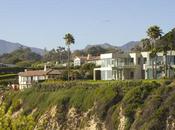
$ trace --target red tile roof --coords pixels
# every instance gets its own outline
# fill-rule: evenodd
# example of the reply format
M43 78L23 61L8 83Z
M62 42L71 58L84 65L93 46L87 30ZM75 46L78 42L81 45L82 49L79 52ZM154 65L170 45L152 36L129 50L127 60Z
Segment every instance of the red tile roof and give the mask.
M32 76L43 76L51 74L52 76L52 74L56 75L60 75L61 73L61 71L57 70L50 69L46 71L42 70L32 70L18 73L19 76L25 76L23 77Z
M88 61L99 60L100 60L100 56L96 56L96 58L94 55L92 58L91 56L88 60Z

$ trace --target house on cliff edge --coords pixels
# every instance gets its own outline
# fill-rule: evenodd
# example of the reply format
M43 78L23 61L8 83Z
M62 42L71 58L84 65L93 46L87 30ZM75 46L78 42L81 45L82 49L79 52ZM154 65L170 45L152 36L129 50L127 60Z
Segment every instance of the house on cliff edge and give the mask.
M32 86L32 83L35 83L43 80L52 79L59 79L62 75L62 71L53 69L48 69L47 70L46 65L43 70L26 70L23 72L18 73L18 78L19 76L18 80L19 84L19 89L22 89L27 88Z

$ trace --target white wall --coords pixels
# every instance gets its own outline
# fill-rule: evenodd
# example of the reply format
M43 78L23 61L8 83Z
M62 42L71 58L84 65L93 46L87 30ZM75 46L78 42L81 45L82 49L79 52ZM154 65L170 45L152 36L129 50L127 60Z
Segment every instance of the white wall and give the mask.
M102 54L100 55L100 59L113 58L113 54L111 53L105 53L107 54Z
M79 57L76 57L74 60L74 66L80 66L81 65L81 61Z
M19 76L18 80L19 84L19 88L21 89L26 88L31 86L32 82L33 81L38 82L40 80L44 80L48 79L48 76L37 76L27 77Z

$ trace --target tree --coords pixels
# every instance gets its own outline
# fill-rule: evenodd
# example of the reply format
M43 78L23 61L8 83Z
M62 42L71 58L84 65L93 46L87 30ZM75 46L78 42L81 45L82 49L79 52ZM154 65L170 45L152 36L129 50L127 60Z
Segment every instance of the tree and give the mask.
M149 39L147 38L145 38L140 41L142 45L142 50L145 51L150 51L151 49L151 44Z
M48 61L51 62L57 62L58 61L60 63L64 63L62 62L67 61L68 58L67 53L67 52L64 47L59 46L57 49L53 49L49 51L46 52L43 57L43 61L48 62Z
M72 57L79 56L86 56L88 54L83 50L75 50L72 55L74 56Z
M173 29L172 30L172 31L167 34L167 37L166 37L169 44L169 48L171 51L171 53L170 56L171 54L170 59L168 64L169 76L168 76L170 79L170 71L172 59L171 57L172 55L172 50L175 49L175 28Z
M170 77L171 59L172 59L170 55L169 61L167 59L167 53L170 49L170 54L171 56L172 54L172 50L175 49L175 31L174 29L165 35L159 40L158 41L158 47L160 51L163 51L163 57L164 65L165 77ZM169 70L169 75L167 75L167 70Z
M136 52L141 52L142 48L140 45L136 45L135 47L131 48L131 51Z
M25 61L33 62L40 61L42 58L42 56L34 52L31 52L33 51L29 48L20 48L8 54L4 54L0 56L0 62L10 64L17 64L18 62Z
M81 73L82 73L84 78L87 79L93 79L93 71L96 66L94 63L86 63L82 65L81 68Z
M156 63L157 65L156 61L157 63L157 59L156 52L157 54L157 49L155 45L156 41L162 36L162 30L156 25L152 25L154 26L149 27L147 31L147 35L149 36L151 45L151 53L152 63L153 79L157 78L157 71L156 67L157 69ZM155 65L155 70L154 69L154 63ZM155 71L156 71L156 73L154 72Z
M161 31L163 30L159 29L161 28L156 25L152 25L154 26L150 26L147 31L147 34L150 39L151 45L152 45L152 49L155 48L155 44L157 39L159 39L162 35L163 32Z
M62 63L63 63L62 60L62 55L64 51L65 53L65 48L60 46L57 48L57 52L59 55L59 62Z
M90 54L94 56L99 55L103 53L106 53L107 50L100 46L93 46L87 49L87 54Z
M68 79L69 81L70 73L70 45L75 43L75 40L72 34L68 33L64 35L66 36L64 38L65 42L66 46L67 44L68 50L68 67L67 65L68 69Z

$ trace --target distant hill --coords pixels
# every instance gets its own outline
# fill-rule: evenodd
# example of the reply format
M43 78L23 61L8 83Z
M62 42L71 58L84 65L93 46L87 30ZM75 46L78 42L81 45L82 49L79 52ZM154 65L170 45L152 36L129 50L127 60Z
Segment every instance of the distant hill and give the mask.
M108 43L105 43L101 44L88 45L83 49L86 50L87 50L93 47L99 47L100 45L100 47L105 49L112 48L118 49L118 47L110 44Z
M5 40L0 40L0 55L4 54L5 53L10 53L17 49L21 48L19 47L29 48L34 52L38 54L43 55L43 51L44 52L42 49L33 47L29 47L19 43L10 42ZM90 49L91 48L95 47L99 47L103 49L110 49L108 50L113 49L114 51L114 49L118 50L121 49L123 51L130 51L131 49L132 48L140 42L137 41L133 41L129 42L121 46L116 46L108 43L87 45L83 50L82 48L82 51L86 51Z
M138 44L141 42L135 41L131 41L119 47L120 49L126 52L129 51Z
M137 41L131 41L121 46L117 46L109 44L110 43L96 44L92 45L88 45L82 50L86 50L85 51L93 47L100 47L104 49L114 48L115 49L121 49L121 50L126 52L131 50L132 48L138 44L140 43Z
M5 40L0 40L0 55L4 54L5 53L10 53L17 49L21 48L19 47L29 48L34 52L41 55L43 54L43 50L38 48L33 47L29 47L21 44L19 43L10 42Z

